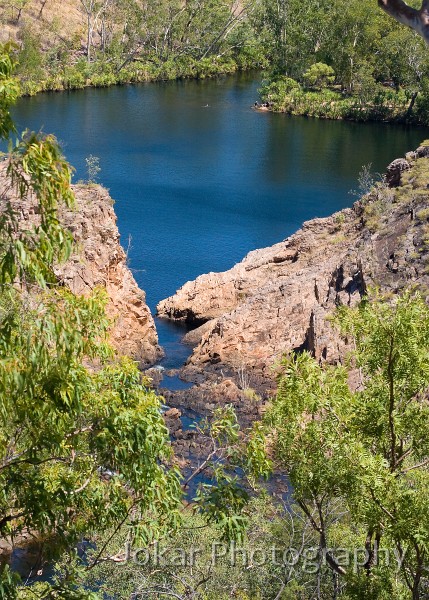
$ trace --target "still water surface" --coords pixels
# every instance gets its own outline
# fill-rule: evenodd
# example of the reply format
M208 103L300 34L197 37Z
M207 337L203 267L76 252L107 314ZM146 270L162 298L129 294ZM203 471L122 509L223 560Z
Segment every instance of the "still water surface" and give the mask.
M55 133L62 144L67 158L76 168L75 180L86 179L85 156L99 156L101 169L100 182L108 188L114 200L123 246L127 248L130 239L129 257L138 284L146 290L148 303L153 311L158 301L170 295L185 282L205 272L227 270L250 250L280 241L296 230L306 219L328 215L352 203L351 189L356 188L356 180L362 165L371 163L374 171L382 172L391 160L416 147L429 133L427 129L385 125L322 121L256 112L250 107L258 96L259 75L246 74L200 82L196 81L81 90L69 93L45 94L20 100L14 112L19 127ZM177 342L184 330L159 320L157 326L161 343L167 351L165 367L176 367L186 360L190 350ZM196 420L185 413L183 426L188 427ZM182 385L172 377L170 387ZM15 559L19 566L21 558L18 554Z
M150 84L47 94L20 100L14 113L20 127L54 132L62 143L67 158L76 168L75 180L86 179L85 158L92 154L100 158L100 182L108 188L114 199L123 246L131 244L129 254L136 279L147 294L147 299L152 311L159 300L170 295L185 282L205 272L227 270L250 250L278 242L293 232L307 219L328 215L352 203L351 189L356 188L356 180L362 165L371 163L374 171L382 171L391 160L416 147L429 133L427 129L388 125L324 121L254 111L251 107L258 96L259 74L246 74L212 80ZM189 350L177 346L177 330L173 326L158 322L160 341L170 351L167 366L182 362Z

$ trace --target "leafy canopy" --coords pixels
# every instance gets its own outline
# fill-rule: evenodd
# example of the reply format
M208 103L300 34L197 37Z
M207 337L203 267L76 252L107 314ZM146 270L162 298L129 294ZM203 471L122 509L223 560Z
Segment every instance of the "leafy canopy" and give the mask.
M429 408L427 392L429 384L429 307L418 293L408 292L388 302L377 296L365 300L356 308L341 307L337 312L336 321L344 335L355 347L348 366L321 366L307 353L285 359L277 397L270 412L269 419L274 431L273 451L277 462L289 472L296 500L320 538L320 549L325 551L327 563L337 576L345 577L350 582L354 574L341 566L330 544L335 537L335 528L326 516L329 504L338 500L346 508L347 522L354 548L364 546L368 554L363 573L374 575L376 550L380 544L397 551L402 558L400 579L392 577L390 583L400 598L400 588L408 587L414 599L419 598L427 582L427 563L429 548ZM364 575L357 586L357 597L368 597L375 580ZM355 380L354 390L349 387L350 369Z
M160 402L132 361L115 357L107 342L110 324L105 315L106 295L99 289L90 298L78 297L57 285L53 267L69 256L72 244L70 234L64 230L58 218L58 209L61 204L72 207L74 200L70 184L71 171L52 135L25 134L16 143L11 141L14 129L9 110L19 91L12 75L13 63L9 46L0 48L0 88L1 138L9 142L9 154L0 166L3 185L1 193L2 208L0 228L0 539L14 542L24 532L49 540L58 553L92 531L112 530L127 524L140 543L177 525L182 495L178 470L171 463L172 457L168 434L160 410ZM75 591L72 574L66 573L62 581L44 586L43 597L83 598L86 593ZM25 597L26 588L18 588L14 577L4 565L0 572L0 597ZM38 222L26 229L17 221L18 206L37 207Z

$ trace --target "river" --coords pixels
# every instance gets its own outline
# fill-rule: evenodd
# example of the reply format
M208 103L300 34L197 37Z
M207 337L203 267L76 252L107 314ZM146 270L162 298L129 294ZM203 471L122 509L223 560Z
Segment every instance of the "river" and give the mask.
M372 163L373 172L382 172L391 160L416 147L429 134L428 129L395 125L324 121L253 111L252 106L256 98L261 75L253 73L224 77L213 80L158 83L44 94L20 100L13 112L19 127L55 133L62 144L67 157L76 169L74 181L86 178L85 158L91 155L99 157L101 170L99 180L110 192L114 199L123 246L129 250L130 263L138 284L146 291L148 304L153 311L157 302L170 295L185 282L205 272L228 269L250 250L280 241L296 230L304 220L327 215L351 204L355 198L348 192L357 186L357 178L362 166ZM178 367L185 359L190 350L178 343L183 331L176 326L157 320L160 344L166 349L165 367Z
M204 272L226 270L241 260L248 251L276 243L291 234L307 219L324 216L350 205L355 198L348 192L357 187L357 178L362 166L371 163L373 172L382 172L391 160L418 146L429 134L429 129L396 125L322 121L254 111L251 106L258 97L260 74L240 74L214 80L159 83L45 94L19 100L13 112L19 129L53 131L61 142L67 158L76 169L74 180L87 179L85 158L91 155L99 157L101 170L99 179L114 199L123 246L127 249L134 275L139 285L146 291L148 303L153 312L158 301L174 293L182 284ZM179 342L184 329L157 319L160 343L167 352L162 364L167 368L178 368L187 358L190 349ZM26 563L18 550L13 559L16 570ZM187 429L195 418L184 413L183 424ZM168 388L183 385L175 378L171 378Z

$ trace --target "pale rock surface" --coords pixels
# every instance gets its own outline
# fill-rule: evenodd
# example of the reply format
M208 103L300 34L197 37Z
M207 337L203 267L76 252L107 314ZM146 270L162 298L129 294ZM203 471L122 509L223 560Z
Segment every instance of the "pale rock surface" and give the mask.
M258 376L274 380L276 372L273 368L283 355L294 350L307 349L319 360L333 362L342 361L346 353L345 345L328 318L338 305L355 306L369 286L379 286L382 291L395 293L412 283L427 291L429 282L429 247L424 241L427 237L428 217L422 216L429 205L429 177L424 174L429 168L428 149L423 147L390 165L388 170L393 188L384 184L350 208L323 219L314 219L305 223L298 232L274 246L250 252L242 261L226 272L205 274L186 284L173 296L162 301L156 309L161 317L197 324L207 322L181 375L197 381L198 374L219 371L238 374L244 369L255 382Z
M88 294L96 286L104 286L109 297L107 313L114 321L112 332L112 342L123 354L133 357L142 364L152 364L162 355L153 318L146 303L145 294L138 286L127 264L127 257L121 245L112 201L106 190L100 186L75 186L74 190L77 202L77 211L61 211L64 224L72 233L76 243L77 252L63 265L57 269L58 277L76 294Z
M121 353L132 357L142 365L152 364L162 355L153 319L145 300L145 294L138 286L127 264L127 257L121 245L112 200L105 189L98 185L72 186L76 199L76 207L72 210L60 208L59 215L61 222L72 233L75 244L73 254L65 264L56 267L55 271L59 282L77 294L89 295L94 288L98 286L105 288L108 295L107 313L114 323L111 332L111 342ZM0 167L0 209L10 202L18 216L19 224L27 228L38 223L37 204L31 197L23 201L17 200L16 195L5 175L5 161Z

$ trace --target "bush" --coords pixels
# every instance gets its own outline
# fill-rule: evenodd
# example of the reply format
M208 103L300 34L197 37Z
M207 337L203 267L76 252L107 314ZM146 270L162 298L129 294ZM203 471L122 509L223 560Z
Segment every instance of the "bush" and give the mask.
M333 68L324 63L318 63L312 64L309 68L304 74L303 76L305 84L309 87L312 87L316 89L321 89L333 83L335 79L335 73Z
M281 76L270 82L264 82L259 92L263 100L272 103L277 110L283 110L280 108L284 103L285 97L292 92L301 90L299 83L293 79L285 76Z

